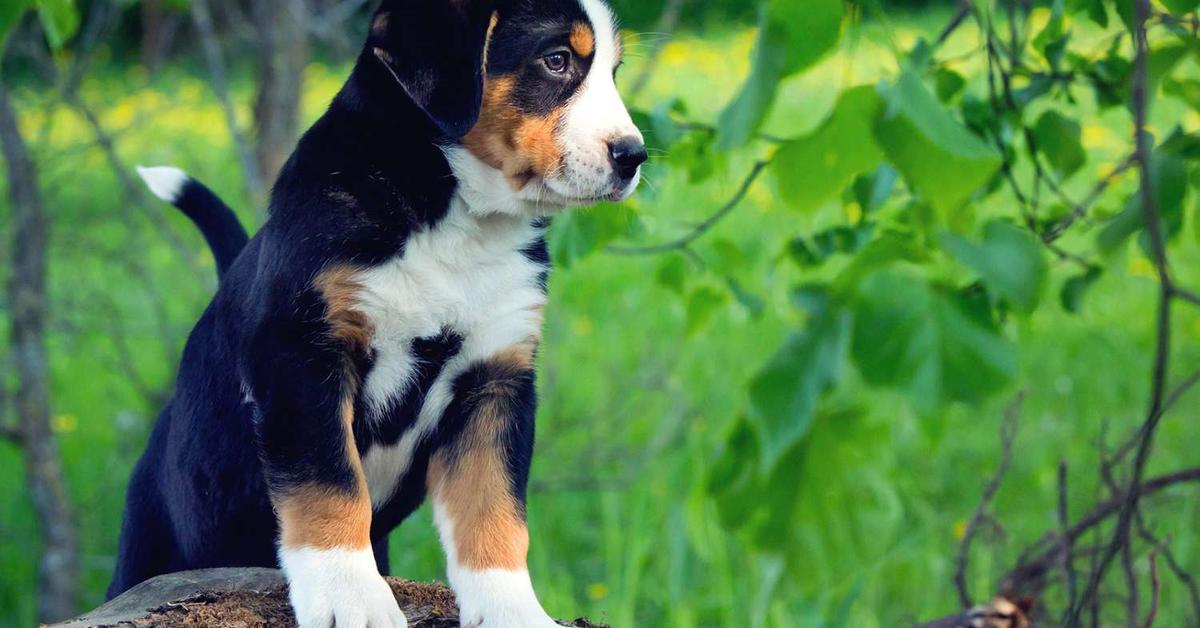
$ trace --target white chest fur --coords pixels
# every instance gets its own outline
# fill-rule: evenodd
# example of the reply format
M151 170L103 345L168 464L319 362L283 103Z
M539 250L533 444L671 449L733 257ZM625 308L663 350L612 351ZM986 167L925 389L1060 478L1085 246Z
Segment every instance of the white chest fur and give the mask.
M375 329L372 342L376 361L362 388L370 420L377 420L409 392L417 365L411 350L413 341L450 331L464 338L461 349L445 366L429 390L415 425L393 446L372 448L363 459L373 503L378 506L388 501L409 466L414 447L431 433L451 399L452 383L467 367L540 334L541 310L546 298L539 279L545 268L522 253L543 234L525 218L502 215L476 216L456 199L447 217L433 229L412 235L401 256L363 273L359 278L362 289L358 299L359 310L368 317Z

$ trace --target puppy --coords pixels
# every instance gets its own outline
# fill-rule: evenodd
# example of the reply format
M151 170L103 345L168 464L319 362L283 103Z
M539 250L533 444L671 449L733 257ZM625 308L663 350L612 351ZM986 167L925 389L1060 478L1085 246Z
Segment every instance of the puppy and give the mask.
M538 602L527 571L526 487L534 441L535 391L534 365L546 297L548 217L566 208L627 199L637 186L647 151L614 85L622 47L610 10L601 0L385 0L373 18L368 40L347 82L322 118L304 135L273 190L269 221L249 240L230 210L204 187L172 167L141 170L153 193L183 209L206 235L221 273L220 289L191 334L183 355L175 396L161 414L131 481L111 597L154 575L188 569L239 566L282 566L299 623L304 628L404 627L404 618L382 576L388 572L388 534L429 497L448 561L448 579L458 597L463 627L546 628L555 625Z

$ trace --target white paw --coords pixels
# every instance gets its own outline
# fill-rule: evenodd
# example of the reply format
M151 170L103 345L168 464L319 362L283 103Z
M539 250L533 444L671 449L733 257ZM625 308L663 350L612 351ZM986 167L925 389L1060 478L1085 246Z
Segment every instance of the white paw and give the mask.
M458 599L461 628L555 628L559 627L542 608L535 595L527 571L489 570L478 572L460 569L451 569L450 580Z
M300 628L364 628L407 628L408 624L396 601L390 588L378 572L372 552L368 549L359 551L302 549L298 550L283 549L280 554L281 562L290 586L290 600Z

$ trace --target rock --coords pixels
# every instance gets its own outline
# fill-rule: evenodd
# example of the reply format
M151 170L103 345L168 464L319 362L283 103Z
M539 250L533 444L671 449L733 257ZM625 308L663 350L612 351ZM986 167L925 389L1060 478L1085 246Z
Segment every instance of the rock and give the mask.
M185 627L224 628L295 627L295 622L288 602L286 582L278 570L255 568L236 568L193 571L164 575L145 582L84 616L48 628L134 628ZM458 628L458 621L454 595L445 585L421 583L389 578L389 582L412 628ZM582 628L603 628L581 619L567 625Z

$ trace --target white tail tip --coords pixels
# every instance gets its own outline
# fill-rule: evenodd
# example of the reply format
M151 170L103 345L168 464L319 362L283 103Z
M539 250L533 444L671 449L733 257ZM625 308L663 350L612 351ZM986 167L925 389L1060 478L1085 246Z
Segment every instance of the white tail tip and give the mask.
M152 193L159 198L169 203L175 204L181 195L184 187L191 178L183 171L174 167L147 167L137 166L136 170L145 182Z

